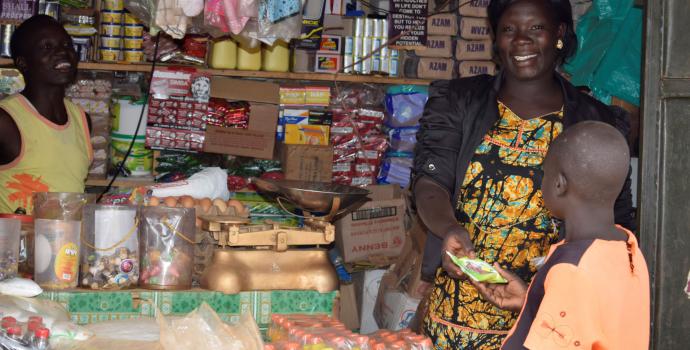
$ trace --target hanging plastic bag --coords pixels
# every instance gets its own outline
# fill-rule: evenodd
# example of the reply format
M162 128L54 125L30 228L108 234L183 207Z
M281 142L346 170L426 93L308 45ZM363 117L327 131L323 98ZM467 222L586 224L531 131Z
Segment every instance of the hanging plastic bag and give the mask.
M155 25L153 22L156 5L155 0L125 0L124 5L127 10L144 24L145 26L152 27Z
M259 0L240 0L239 3L238 13L240 16L257 18L258 14Z
M385 101L387 118L386 119L386 125L392 128L409 127L416 126L423 113L424 107L428 98L428 88L424 86L408 85L398 85L388 88Z
M179 39L183 38L186 32L188 23L188 18L184 14L179 0L158 0L156 8L155 23L159 28L174 38Z
M243 29L250 17L241 16L239 13L239 0L222 0L223 9L225 13L226 20L231 33L235 34L239 34Z

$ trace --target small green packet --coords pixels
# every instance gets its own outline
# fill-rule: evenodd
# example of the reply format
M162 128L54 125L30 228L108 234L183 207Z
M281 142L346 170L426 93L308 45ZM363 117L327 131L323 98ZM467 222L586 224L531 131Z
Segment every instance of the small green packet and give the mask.
M477 282L498 283L507 283L508 281L498 273L498 272L494 267L482 260L465 257L458 258L448 251L446 251L447 254L452 260L462 271L465 274Z

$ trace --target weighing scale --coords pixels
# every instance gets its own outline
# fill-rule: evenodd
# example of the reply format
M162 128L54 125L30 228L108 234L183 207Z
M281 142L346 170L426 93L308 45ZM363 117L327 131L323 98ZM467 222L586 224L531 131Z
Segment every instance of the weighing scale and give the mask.
M327 255L327 250L320 247L331 244L335 237L335 228L332 222L336 217L343 214L355 205L366 200L369 191L356 187L327 183L286 180L268 180L252 178L251 182L256 186L259 192L273 196L284 211L290 215L304 217L304 228L285 227L271 222L250 226L248 218L231 215L212 215L200 216L202 223L202 230L207 231L217 245L210 263L205 269L200 280L201 286L207 289L233 294L243 291L270 290L315 290L322 293L338 289L338 280L337 275ZM286 201L302 211L302 215L292 213L282 204Z

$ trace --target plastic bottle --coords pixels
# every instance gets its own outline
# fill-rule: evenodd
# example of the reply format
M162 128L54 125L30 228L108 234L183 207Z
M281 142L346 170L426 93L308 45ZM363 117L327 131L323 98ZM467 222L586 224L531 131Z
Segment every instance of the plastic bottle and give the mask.
M233 39L226 39L214 42L212 46L210 63L209 63L212 68L219 69L237 69L237 44Z
M281 72L285 72L289 71L289 56L290 50L287 43L281 40L277 40L271 45L263 45L262 62L263 71Z
M246 70L257 71L261 69L262 61L262 57L261 44L257 41L241 37L238 37L237 62L237 70Z
M50 348L49 343L50 331L46 328L38 328L35 332L35 337L31 343L34 350L46 350Z
M14 340L20 341L21 343L22 339L22 329L20 326L14 325L7 328L7 333L8 337Z
M17 322L15 318L10 316L6 316L8 317L3 317L0 321L0 326L3 330L7 330L9 327L14 326L15 326Z
M34 339L35 335L35 333L38 329L43 328L43 324L36 320L34 319L33 321L30 317L29 322L29 324L28 322L26 331L24 334L24 340L28 343L32 343Z

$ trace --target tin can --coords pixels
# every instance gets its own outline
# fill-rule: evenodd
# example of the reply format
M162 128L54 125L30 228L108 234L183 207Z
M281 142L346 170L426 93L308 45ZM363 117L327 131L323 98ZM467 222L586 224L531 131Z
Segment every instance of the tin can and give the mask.
M374 31L373 35L375 38L379 38L383 37L383 19L375 19L374 27Z
M344 46L344 54L347 55L352 55L354 46L353 37L347 36L349 37L345 37Z
M78 57L80 62L88 61L90 57L91 47L92 45L91 38L87 37L72 37L73 45Z
M12 35L16 26L9 24L5 24L0 27L2 41L0 43L0 56L7 57L11 57L10 43Z
M375 25L376 23L376 19L371 18L367 18L365 19L364 30L364 37L370 37L374 36Z
M124 37L123 42L123 48L126 49L141 49L143 45L143 37Z
M103 61L115 62L120 60L121 51L119 48L117 49L102 47L99 50L100 59Z
M129 62L143 62L144 60L144 53L142 49L127 49L123 50L124 61Z
M101 35L112 36L121 36L122 26L119 24L107 23L103 23L101 26Z
M127 25L131 25L129 24L136 25L142 25L142 23L135 17L130 13L129 12L125 12L124 15L124 24Z
M363 45L362 54L363 58L362 67L362 74L371 74L372 60L371 54L372 52L372 37L365 37L363 40Z
M112 11L104 10L102 11L101 12L101 23L108 23L121 24L123 19L123 12L121 11Z
M354 71L353 61L353 57L351 53L349 54L345 54L343 57L343 72L348 74L352 74Z
M383 39L382 42L385 43L388 41L388 23L389 23L387 18L383 18L385 19L380 19L381 23L381 38Z
M362 56L353 55L353 65L354 63L353 72L356 74L362 74L362 67L363 65Z
M100 36L101 46L101 47L105 48L116 49L120 49L122 45L122 37L118 36L111 36L104 35Z
M357 37L363 37L364 35L364 28L366 19L362 17L356 17L354 20L354 36Z
M352 52L353 56L357 56L362 57L363 55L363 38L361 37L354 37L353 40L353 45Z
M144 26L142 25L125 24L123 28L124 28L124 36L129 37L143 37L144 30Z
M391 49L390 52L389 74L390 77L398 77L399 75L399 51L395 49Z
M379 38L374 38L372 42L372 54L373 52L372 61L372 72L377 72L375 73L381 72L381 50L378 49L381 47L381 39Z
M124 10L124 1L122 0L103 0L103 8L104 10L115 11L120 11Z

